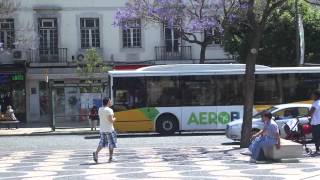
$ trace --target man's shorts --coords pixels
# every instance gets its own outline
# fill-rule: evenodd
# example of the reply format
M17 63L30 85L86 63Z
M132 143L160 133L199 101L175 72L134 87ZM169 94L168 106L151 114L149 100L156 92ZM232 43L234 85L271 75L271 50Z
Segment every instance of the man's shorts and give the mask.
M114 130L113 132L109 133L111 132L100 132L100 139L99 146L103 147L116 148L117 146L116 147L117 141L117 134Z

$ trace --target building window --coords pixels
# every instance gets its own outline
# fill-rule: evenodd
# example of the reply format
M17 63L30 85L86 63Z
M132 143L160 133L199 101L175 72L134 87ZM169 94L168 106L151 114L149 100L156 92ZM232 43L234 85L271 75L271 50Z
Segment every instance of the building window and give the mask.
M39 51L41 58L46 58L59 55L58 54L58 32L57 19L55 18L39 18L38 22L39 30L39 37L40 35L39 41L40 39L39 47Z
M124 22L124 27L122 31L123 45L124 48L140 48L141 46L141 21L139 20L132 20Z
M172 52L170 53L179 52L179 46L180 46L182 42L181 41L180 29L179 28L175 26L176 27L170 27L166 25L164 27L164 38L166 50L166 52Z
M217 29L211 29L207 31L207 38L212 38L212 43L208 45L214 46L215 45L221 45L222 43L221 36L222 36L220 31Z
M15 39L14 32L14 20L12 19L0 19L0 47L6 49L10 49L14 48L14 43Z
M99 19L97 18L80 18L80 23L81 41L81 48L85 49L86 48L94 47L96 48L100 48L100 40L99 23Z

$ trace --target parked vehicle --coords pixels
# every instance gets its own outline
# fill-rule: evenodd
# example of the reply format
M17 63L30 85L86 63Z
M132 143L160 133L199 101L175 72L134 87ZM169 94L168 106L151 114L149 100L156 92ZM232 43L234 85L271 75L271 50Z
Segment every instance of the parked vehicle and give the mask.
M265 110L267 110L271 112L275 121L278 125L280 130L280 136L283 138L287 137L284 129L284 125L289 121L295 118L300 117L299 119L300 123L305 124L309 122L307 115L310 108L311 108L311 104L283 104L279 105L275 105ZM231 122L227 124L226 129L226 134L227 138L237 141L241 139L241 129L243 120L239 119ZM252 133L255 133L259 131L263 128L263 122L261 118L261 111L253 116L252 123ZM312 138L309 134L310 137L306 137L308 138Z

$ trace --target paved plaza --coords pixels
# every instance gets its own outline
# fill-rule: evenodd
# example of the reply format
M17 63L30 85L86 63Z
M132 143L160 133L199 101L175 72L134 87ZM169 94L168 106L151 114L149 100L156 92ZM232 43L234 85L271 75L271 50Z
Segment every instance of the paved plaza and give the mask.
M92 149L85 149L63 150L0 152L0 179L24 179L28 180L61 179L153 179L234 179L240 180L243 179L320 179L320 157L306 157L299 159L274 163L265 163L253 164L248 162L249 157L239 153L244 150L240 150L238 146L230 146L190 147L162 147L156 148L152 147L140 148L118 148L115 155L116 161L111 163L107 163L106 150L101 151L98 165L92 162Z

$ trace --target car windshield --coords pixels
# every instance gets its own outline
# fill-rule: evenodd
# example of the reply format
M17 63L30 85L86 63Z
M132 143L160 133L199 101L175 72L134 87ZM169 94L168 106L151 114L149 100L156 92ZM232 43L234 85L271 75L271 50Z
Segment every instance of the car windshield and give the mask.
M262 113L264 112L262 111L260 112L259 112L252 117L254 118L258 118L256 119L261 118ZM273 112L274 111L279 108L274 107L270 107L270 108L263 110L266 111Z

